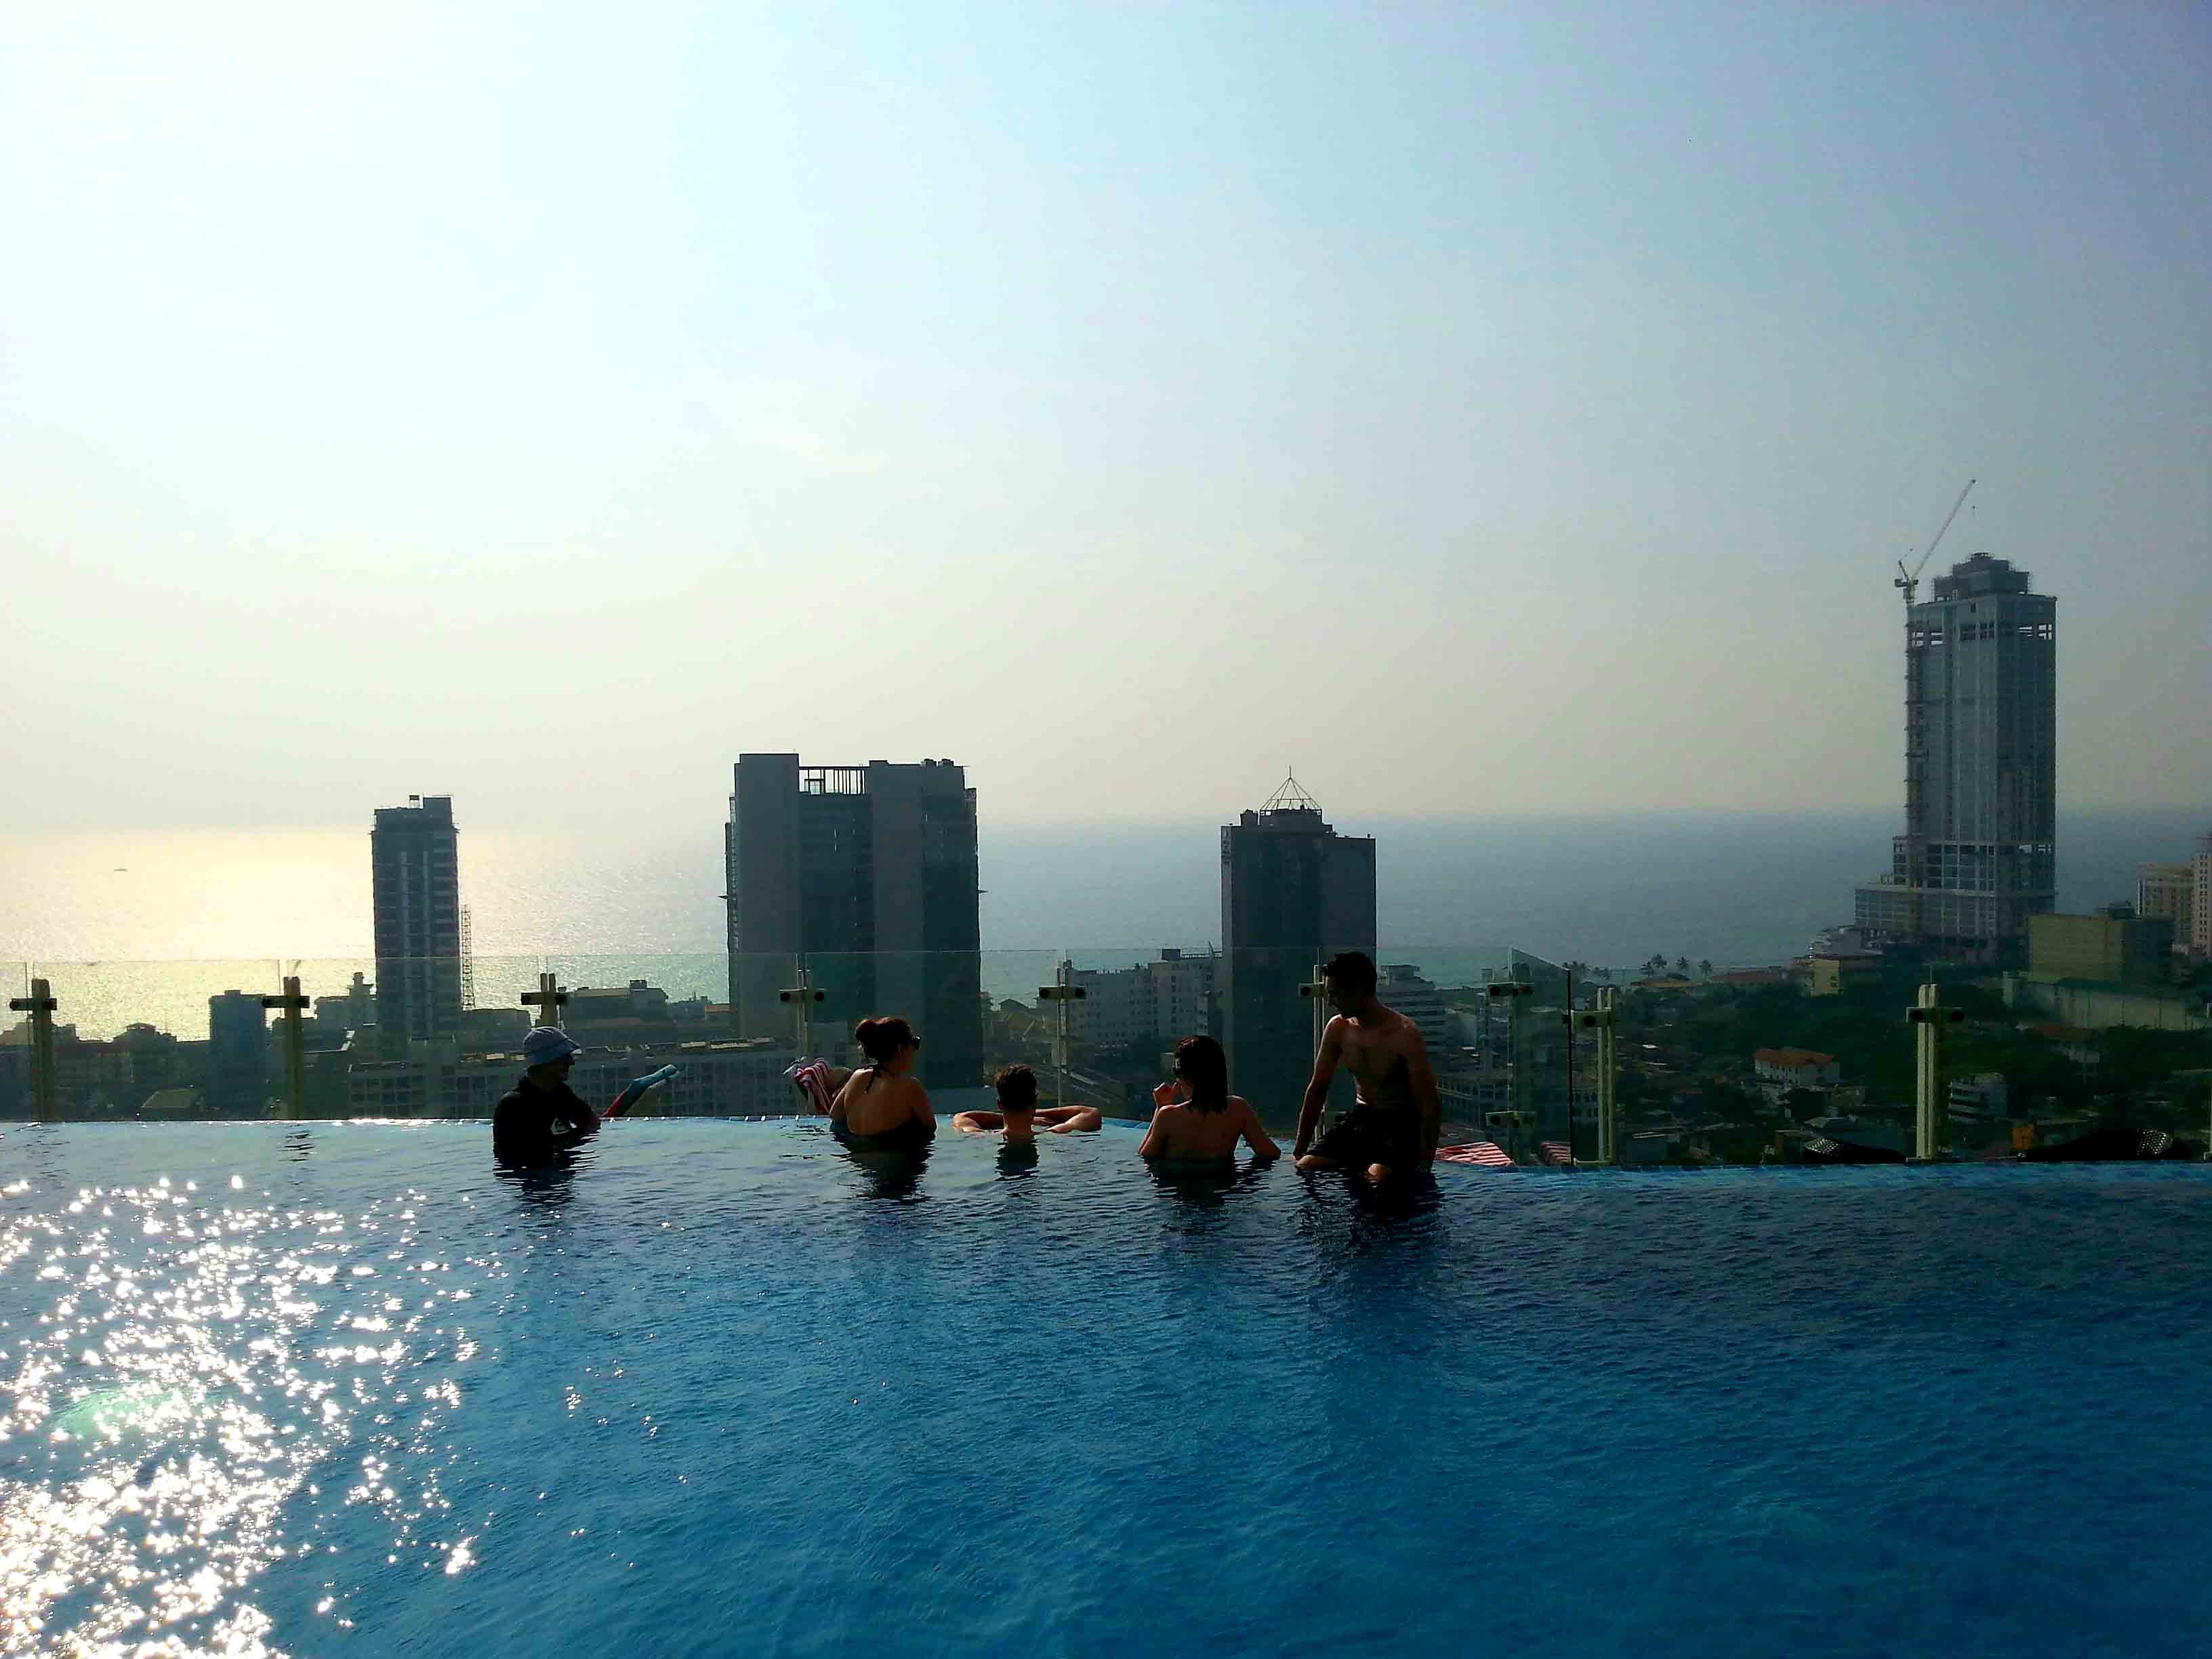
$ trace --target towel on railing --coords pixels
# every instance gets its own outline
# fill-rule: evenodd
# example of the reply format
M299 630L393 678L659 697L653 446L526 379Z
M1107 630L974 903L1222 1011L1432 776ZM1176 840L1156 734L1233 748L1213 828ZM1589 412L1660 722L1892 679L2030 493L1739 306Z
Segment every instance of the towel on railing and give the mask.
M1484 1139L1440 1147L1435 1155L1437 1160L1483 1167L1513 1168L1512 1159L1494 1143Z
M809 1101L814 1114L827 1115L831 1109L832 1092L830 1085L832 1068L827 1060L803 1059L782 1073Z

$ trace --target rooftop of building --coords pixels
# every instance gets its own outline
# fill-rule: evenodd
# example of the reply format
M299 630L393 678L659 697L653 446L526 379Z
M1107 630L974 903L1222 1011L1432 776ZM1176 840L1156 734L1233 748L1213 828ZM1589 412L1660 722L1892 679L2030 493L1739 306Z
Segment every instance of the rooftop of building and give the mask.
M2014 568L2008 561L1979 550L1968 558L1954 566L1948 574L1937 577L1934 583L1934 597L1938 601L2005 593L2027 594L2031 590L2029 572Z
M1824 1052L1796 1048L1763 1048L1754 1051L1753 1058L1755 1062L1792 1070L1809 1066L1824 1066L1837 1063L1835 1055Z

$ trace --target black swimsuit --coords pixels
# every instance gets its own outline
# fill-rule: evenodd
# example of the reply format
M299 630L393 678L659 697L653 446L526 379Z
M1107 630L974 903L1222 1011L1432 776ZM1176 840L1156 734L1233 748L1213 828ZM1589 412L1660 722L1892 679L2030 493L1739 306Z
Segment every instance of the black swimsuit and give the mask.
M1316 1155L1342 1165L1361 1167L1380 1163L1397 1173L1411 1173L1421 1164L1419 1118L1413 1103L1409 1066L1401 1055L1372 1102L1362 1097L1320 1138L1312 1149Z
M917 1153L927 1148L933 1141L933 1126L911 1117L890 1129L868 1134L854 1130L845 1122L832 1123L833 1134L842 1143L855 1150L876 1150ZM871 1067L866 1088L871 1088L880 1067Z

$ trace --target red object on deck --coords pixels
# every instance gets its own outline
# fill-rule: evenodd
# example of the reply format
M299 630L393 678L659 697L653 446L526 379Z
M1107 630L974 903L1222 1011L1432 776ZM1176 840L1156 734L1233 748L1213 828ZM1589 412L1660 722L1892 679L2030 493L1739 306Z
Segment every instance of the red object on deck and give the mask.
M1493 1142L1479 1140L1438 1148L1436 1156L1437 1161L1494 1168L1513 1168L1512 1159Z
M1539 1157L1546 1163L1559 1166L1571 1165L1573 1161L1572 1152L1565 1143L1549 1141L1538 1142L1537 1151Z

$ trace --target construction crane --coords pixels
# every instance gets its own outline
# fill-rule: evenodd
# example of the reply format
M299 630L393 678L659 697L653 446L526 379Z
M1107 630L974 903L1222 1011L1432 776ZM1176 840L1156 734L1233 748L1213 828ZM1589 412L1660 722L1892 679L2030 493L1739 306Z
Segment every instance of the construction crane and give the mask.
M1970 477L1935 536L1911 570L1908 572L1901 561L1897 562L1899 576L1893 580L1893 586L1903 591L1908 611L1916 602L1919 576L1974 487L1977 479Z

